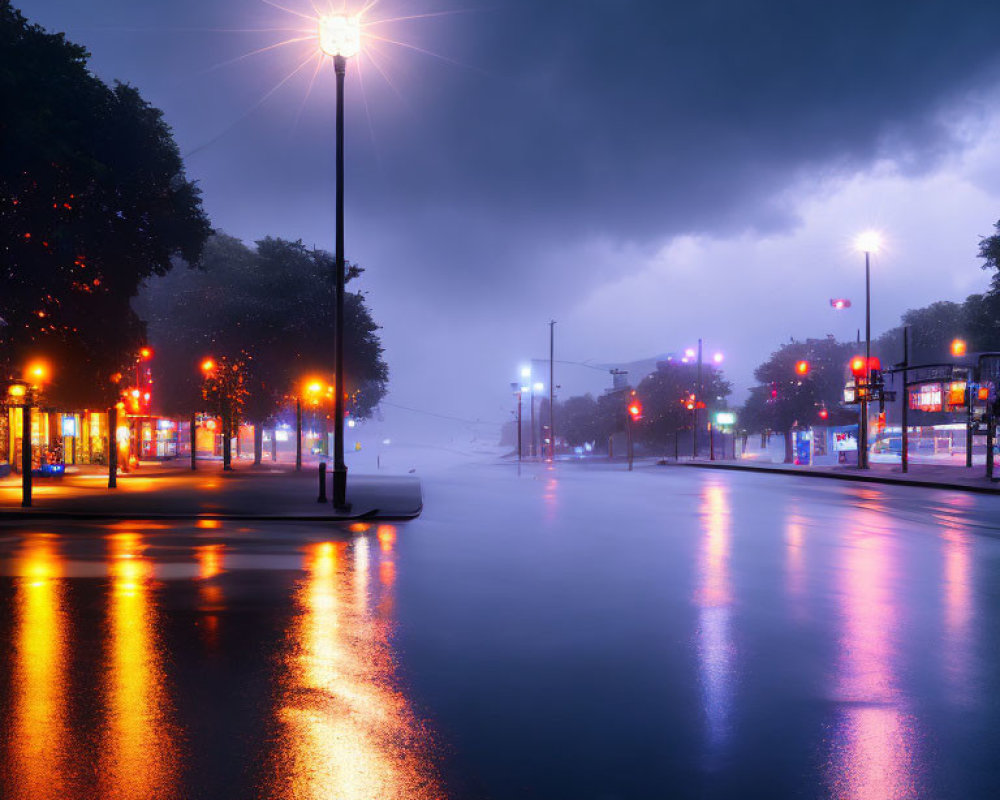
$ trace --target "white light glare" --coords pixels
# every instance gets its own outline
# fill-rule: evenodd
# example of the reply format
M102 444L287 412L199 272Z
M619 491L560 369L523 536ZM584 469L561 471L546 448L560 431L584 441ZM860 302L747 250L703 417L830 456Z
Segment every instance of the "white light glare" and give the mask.
M521 377L525 378L529 378L531 374L531 370L530 367L522 367L521 370Z
M320 49L328 55L349 58L358 54L361 48L361 25L359 16L335 15L321 18L319 22Z
M721 363L724 359L724 357L722 353L715 353L713 357L713 361L717 364Z
M544 387L544 385L540 382L536 382L533 388L535 392L539 392L543 391Z
M869 230L858 235L855 241L856 246L859 251L872 254L878 254L882 243L882 237L877 231Z

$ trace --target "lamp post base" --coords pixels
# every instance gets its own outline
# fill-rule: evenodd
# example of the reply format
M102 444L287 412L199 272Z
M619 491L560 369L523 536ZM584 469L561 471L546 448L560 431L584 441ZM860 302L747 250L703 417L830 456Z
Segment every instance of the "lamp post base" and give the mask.
M332 476L333 494L333 505L336 509L345 510L350 509L350 504L348 504L346 499L347 477L347 469L345 465L340 467L334 467Z

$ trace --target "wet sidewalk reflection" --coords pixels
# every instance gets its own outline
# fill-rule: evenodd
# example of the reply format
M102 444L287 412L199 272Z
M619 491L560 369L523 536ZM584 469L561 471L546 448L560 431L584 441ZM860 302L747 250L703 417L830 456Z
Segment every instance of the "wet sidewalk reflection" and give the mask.
M216 656L227 625L227 555L225 543L198 544L168 558L153 556L149 538L118 525L104 534L101 558L72 556L66 539L40 533L27 534L1 563L9 586L9 646L0 665L0 706L5 724L0 772L0 797L16 800L104 798L111 800L211 796L199 788L205 777L189 771L201 747L218 745L197 739L203 718L225 721L228 698L219 697L219 707L197 707L198 720L184 719L180 709L198 668L177 673L169 639L182 635L190 640L184 653L208 660ZM226 731L239 762L244 791L263 798L415 798L443 796L436 778L429 731L415 716L397 685L391 639L393 629L396 528L360 526L353 537L301 546L285 581L284 634L261 649L256 671L269 677L271 690L251 699L261 732L246 739L239 731ZM168 608L187 596L197 616L194 626L172 618Z

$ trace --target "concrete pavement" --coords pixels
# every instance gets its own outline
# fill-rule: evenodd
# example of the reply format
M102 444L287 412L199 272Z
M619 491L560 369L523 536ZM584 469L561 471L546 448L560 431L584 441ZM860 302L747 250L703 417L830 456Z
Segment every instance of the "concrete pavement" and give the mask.
M21 477L13 475L0 480L0 519L35 518L106 519L219 519L323 521L358 519L409 519L419 515L423 505L420 481L412 475L360 475L350 472L348 478L349 511L339 513L332 508L330 479L327 475L327 504L318 503L319 485L316 464L306 464L299 473L290 465L266 462L257 467L244 463L231 472L223 472L220 462L200 461L196 472L181 462L145 462L137 471L119 475L117 489L107 489L107 470L101 467L73 467L63 478L34 478L32 509L21 508Z

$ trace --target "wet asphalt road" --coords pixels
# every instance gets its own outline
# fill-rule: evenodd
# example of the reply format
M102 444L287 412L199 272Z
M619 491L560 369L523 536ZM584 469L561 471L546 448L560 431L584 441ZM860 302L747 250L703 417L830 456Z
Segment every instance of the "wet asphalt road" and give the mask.
M649 467L631 474L604 466L514 467L478 463L424 474L425 514L411 523L321 529L314 525L8 525L0 528L0 798L731 798L987 798L1000 786L1000 499L965 494L760 475Z

